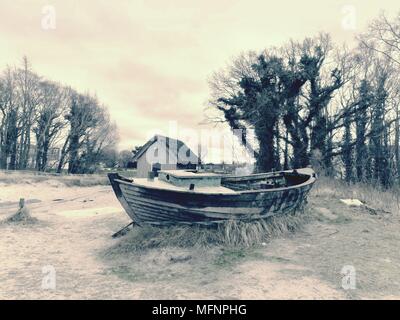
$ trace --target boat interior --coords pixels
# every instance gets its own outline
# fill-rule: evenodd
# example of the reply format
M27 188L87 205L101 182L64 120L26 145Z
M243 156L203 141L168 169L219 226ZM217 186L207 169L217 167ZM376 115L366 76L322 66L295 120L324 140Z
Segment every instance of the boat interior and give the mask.
M227 175L195 170L159 170L156 177L150 173L148 178L134 179L135 183L149 187L155 187L174 190L186 190L190 191L228 193L239 191L252 190L262 190L288 187L298 185L303 183L310 179L310 174L300 173L295 170L267 173L255 174L244 176Z
M263 190L268 189L281 188L293 186L301 184L307 181L311 176L306 174L300 174L295 170L292 172L288 172L286 171L270 173L255 174L247 176L237 177L239 176L229 176L222 178L221 183L224 186L236 191L245 190Z

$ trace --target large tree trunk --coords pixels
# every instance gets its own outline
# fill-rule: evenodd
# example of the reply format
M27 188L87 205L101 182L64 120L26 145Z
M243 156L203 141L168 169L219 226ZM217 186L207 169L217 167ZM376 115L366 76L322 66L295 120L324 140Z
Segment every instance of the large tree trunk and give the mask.
M8 124L7 132L6 145L6 154L7 158L10 157L10 160L8 165L8 169L13 170L17 169L17 142L18 136L17 119L17 115L15 110L10 111L10 120Z
M287 131L286 130L285 139L284 156L284 170L288 170L289 168L289 155L288 144L288 140L289 136Z
M68 151L69 141L69 136L68 136L65 141L61 151L60 159L57 168L57 173L61 173L63 168Z
M268 129L259 128L255 131L260 142L260 146L257 161L257 167L259 172L268 172L273 170L271 169L276 169L276 162L274 146L274 135L272 127Z
M353 178L353 172L352 174L353 166L353 162L352 149L350 145L351 143L351 128L350 126L351 122L350 120L347 116L344 121L345 128L344 139L343 137L342 148L342 158L344 163L345 171L345 179L347 182L351 182Z
M79 136L75 135L71 136L70 141L69 156L70 156L68 169L68 173L78 173L79 169Z

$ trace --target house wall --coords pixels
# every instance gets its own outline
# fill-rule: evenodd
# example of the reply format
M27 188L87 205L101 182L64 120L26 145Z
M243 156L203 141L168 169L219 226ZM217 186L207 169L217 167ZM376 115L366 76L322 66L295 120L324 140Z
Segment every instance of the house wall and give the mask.
M148 172L152 170L152 164L148 162L147 161L146 156L147 150L137 161L137 177L140 178L145 178L148 176ZM173 170L177 168L176 164L172 164L162 163L161 166L161 170ZM167 152L166 147L162 144L158 152L161 154L161 152Z
M137 177L140 178L144 178L148 176L148 172L151 171L152 167L150 163L147 162L145 152L137 161Z

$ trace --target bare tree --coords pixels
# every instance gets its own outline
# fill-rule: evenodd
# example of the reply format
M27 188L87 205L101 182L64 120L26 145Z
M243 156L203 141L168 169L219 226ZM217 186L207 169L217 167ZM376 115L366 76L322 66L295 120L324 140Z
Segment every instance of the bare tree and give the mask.
M31 149L31 134L35 111L38 105L40 97L39 88L39 84L40 78L31 71L27 58L24 56L22 68L16 69L16 91L17 89L19 108L20 112L18 118L19 138L18 149L18 160L17 169L26 169L28 165L30 149Z
M107 147L115 143L117 139L117 132L115 124L111 123L108 112L104 106L99 105L97 99L88 95L83 95L71 90L69 104L69 109L65 117L68 123L68 131L61 153L61 158L58 167L60 173L68 157L68 173L85 173L94 171L96 166L102 158L102 151Z
M266 50L258 56L251 52L247 55L243 55L233 62L229 69L215 74L210 82L212 92L211 105L222 112L223 118L216 121L226 121L232 129L255 128L258 144L258 151L256 155L259 169L264 170L281 168L280 144L282 140L290 145L292 150L292 167L299 167L309 165L310 150L319 148L325 156L329 145L329 130L327 108L334 94L345 82L343 64L337 64L330 67L331 63L326 63L332 54L332 46L329 36L324 33L315 38L308 38L301 42L291 42L283 48ZM280 122L285 127L286 135L280 135ZM286 145L286 163L288 156L288 149Z
M36 148L35 167L38 171L42 171L46 170L48 163L48 157L49 149L54 146L57 138L60 135L67 124L64 117L67 101L67 94L68 90L55 83L45 81L40 82L40 102L35 115L33 131L36 139Z
M105 147L115 144L118 138L116 127L111 121L106 107L100 104L96 98L86 94L80 94L73 90L43 79L32 71L26 57L24 57L22 66L18 68L8 68L0 78L0 169L25 169L29 167L34 167L40 171L48 170L49 165L48 156L52 148L61 147L61 153L57 169L59 173L68 161L68 169L69 173L92 172L101 161L101 155Z
M4 74L1 87L1 107L2 116L0 130L1 128L0 137L0 168L7 169L16 169L16 160L18 132L17 120L18 116L18 107L15 86L15 79L13 71L9 66Z
M376 19L371 22L369 26L367 31L359 36L360 43L367 48L375 51L381 55L389 59L394 63L400 66L400 12L391 20L383 13Z
M127 168L130 162L132 161L133 155L132 151L128 150L123 150L119 152L118 157L118 163L121 168Z

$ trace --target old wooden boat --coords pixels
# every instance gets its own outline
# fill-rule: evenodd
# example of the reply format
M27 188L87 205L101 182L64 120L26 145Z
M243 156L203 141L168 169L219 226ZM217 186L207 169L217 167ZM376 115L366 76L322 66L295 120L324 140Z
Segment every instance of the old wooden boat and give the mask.
M262 219L275 214L283 214L296 211L304 205L308 193L316 180L315 172L310 167L289 171L255 174L244 176L221 175L187 170L166 170L158 172L158 177L140 178L129 179L113 172L108 175L113 189L122 206L135 224L142 225L146 224L157 225L189 224L214 225L230 219L249 221L256 219Z

